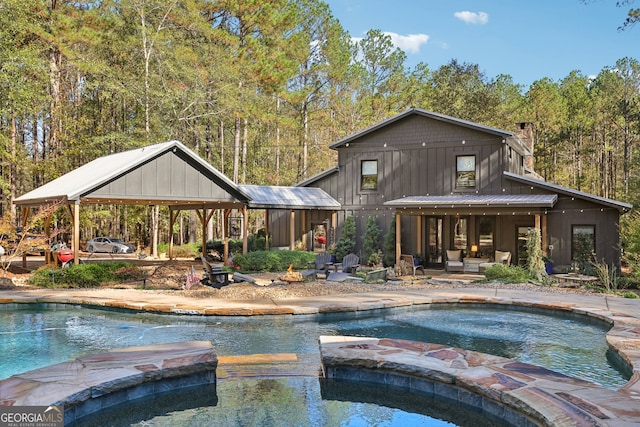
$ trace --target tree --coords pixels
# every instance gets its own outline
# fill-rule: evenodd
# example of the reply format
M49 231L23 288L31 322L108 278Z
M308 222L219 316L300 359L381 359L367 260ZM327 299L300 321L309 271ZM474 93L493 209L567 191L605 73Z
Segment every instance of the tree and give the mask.
M526 247L527 249L527 266L529 273L539 281L541 281L547 277L545 266L542 255L541 242L541 233L539 228L531 228L527 235Z
M377 257L378 252L380 249L380 228L377 224L376 217L374 216L368 216L367 223L364 237L363 246L363 261L369 264L375 264L372 259L372 255Z
M396 217L394 216L391 222L389 231L385 236L383 252L384 252L383 259L384 265L387 267L396 265Z
M347 216L343 224L341 236L336 243L334 253L338 261L340 261L347 255L354 252L356 243L356 225L355 220L353 216Z

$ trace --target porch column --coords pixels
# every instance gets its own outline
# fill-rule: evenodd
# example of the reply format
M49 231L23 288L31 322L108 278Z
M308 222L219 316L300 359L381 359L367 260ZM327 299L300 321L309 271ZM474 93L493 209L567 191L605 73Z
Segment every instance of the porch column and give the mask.
M74 265L78 265L80 261L79 257L80 235L80 223L79 219L80 215L79 216L80 201L75 201L73 208L73 232L72 247L74 254Z
M266 209L265 212L265 250L270 250L269 237L269 209Z
M225 208L223 213L222 230L224 244L223 249L223 262L226 266L228 260L229 254L229 248L228 227L228 223L231 210Z
M248 251L248 224L249 220L248 215L248 209L246 205L245 205L242 210L243 214L243 254L246 254Z
M294 250L295 246L295 213L293 209L291 209L290 212L290 217L289 221L290 225L290 244L289 246L290 250Z
M401 254L401 215L398 213L396 213L396 266L400 266Z
M174 240L173 231L175 222L177 218L180 213L180 209L175 211L170 208L169 213L169 220L170 218L169 227L169 260L173 260L173 254ZM204 223L204 219L205 209L203 209L202 215L199 210L200 209L196 209L196 213L200 220L202 225Z
M304 210L301 213L302 217L301 218L301 226L302 230L301 243L303 250L307 250L308 248L308 242L307 221L307 212L308 211Z

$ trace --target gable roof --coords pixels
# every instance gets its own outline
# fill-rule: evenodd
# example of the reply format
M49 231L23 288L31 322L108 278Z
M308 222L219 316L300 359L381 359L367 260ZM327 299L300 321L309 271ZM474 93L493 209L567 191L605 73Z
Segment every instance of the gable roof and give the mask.
M65 202L141 204L216 203L247 203L250 197L234 183L188 148L178 141L169 141L127 151L100 157L58 178L15 199L17 205L31 206L58 201Z
M304 187L314 183L322 179L323 178L328 176L339 171L339 166L336 165L319 173L300 182L296 184L296 187Z
M249 204L249 208L278 209L288 209L309 210L313 209L334 210L338 210L342 207L337 201L320 188L310 187L267 186L253 185L240 185L239 187L250 196L251 200Z
M540 180L505 171L503 173L505 177L520 183L562 194L569 196L578 198L614 208L624 212L631 210L633 206L630 204L617 201L566 187Z
M502 137L510 141L513 146L522 154L527 150L515 134L511 132L483 125L469 121L413 107L404 112L382 121L372 126L338 141L330 145L329 148L336 149L346 145L348 143L412 115L418 115L447 123Z

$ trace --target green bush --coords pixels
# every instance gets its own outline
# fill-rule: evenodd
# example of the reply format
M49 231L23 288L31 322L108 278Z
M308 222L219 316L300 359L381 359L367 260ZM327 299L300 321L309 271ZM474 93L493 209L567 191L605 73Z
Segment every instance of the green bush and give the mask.
M635 292L631 291L626 291L628 292L624 292L623 295L624 298L628 298L633 299L640 298Z
M292 263L295 270L306 269L309 263L315 259L315 253L303 251L279 250L277 251L259 251L249 252L245 254L236 254L233 259L234 265L238 266L242 271L251 272L275 272L287 270Z
M224 252L224 241L219 239L215 240L210 240L206 242L206 246L207 252L211 251L215 251L222 255ZM229 252L233 254L242 253L243 249L243 239L229 239ZM202 253L199 249L197 253ZM202 248L199 245L198 248Z
M356 243L356 225L355 218L351 216L346 217L342 227L342 234L340 238L336 243L334 253L338 261L340 261L347 255L354 252Z
M510 266L502 264L496 264L484 270L485 277L489 280L494 280L506 283L525 283L532 279L531 275L526 269L519 266Z
M88 264L72 265L67 268L62 268L46 266L34 271L28 281L30 285L39 287L50 288L86 288L97 287L104 283L120 281L143 277L142 270L130 263L118 262L111 263L92 263Z

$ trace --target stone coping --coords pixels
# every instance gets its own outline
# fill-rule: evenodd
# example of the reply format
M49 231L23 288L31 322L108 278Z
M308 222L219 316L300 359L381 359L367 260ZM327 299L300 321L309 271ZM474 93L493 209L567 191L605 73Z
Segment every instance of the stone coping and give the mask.
M536 366L514 361L509 359L443 345L393 339L334 336L321 336L319 340L323 372L327 378L372 382L405 387L412 391L441 396L473 407L490 417L497 417L517 426L625 426L640 425L640 402L636 393L629 389L611 390Z
M215 384L218 360L210 342L199 341L163 344L112 350L104 353L94 354L57 364L14 375L0 382L0 405L11 406L64 406L65 424L72 423L85 416L127 401L162 392L194 386L209 384Z
M636 407L640 407L640 300L627 299L608 295L583 295L575 293L535 292L514 289L460 286L456 287L382 292L384 291L300 298L242 301L235 301L212 298L196 298L136 290L48 290L6 291L0 292L0 304L25 303L58 303L174 314L217 315L301 315L371 310L430 304L492 304L527 307L573 313L601 320L613 326L606 335L607 342L616 355L628 366L631 373L630 381L618 391L632 399Z

